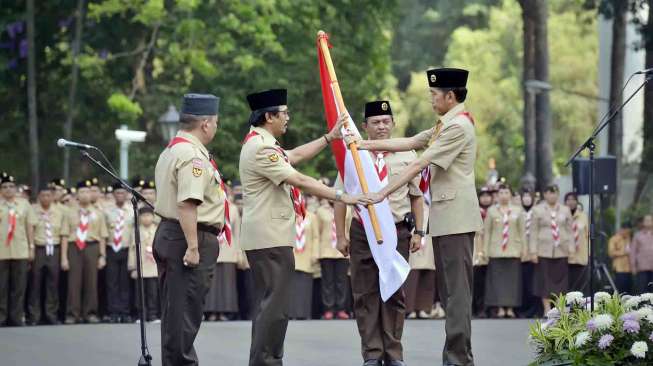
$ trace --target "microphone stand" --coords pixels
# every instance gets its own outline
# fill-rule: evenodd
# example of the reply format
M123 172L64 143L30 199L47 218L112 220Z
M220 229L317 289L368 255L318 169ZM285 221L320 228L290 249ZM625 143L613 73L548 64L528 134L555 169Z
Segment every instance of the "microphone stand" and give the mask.
M595 310L594 309L594 250L593 246L596 237L595 228L594 202L595 156L595 152L596 146L595 141L598 135L606 126L610 124L623 109L634 97L642 89L653 79L653 74L645 74L645 80L631 95L598 126L590 136L577 150L568 160L565 166L569 166L575 158L579 156L582 151L586 149L589 151L589 205L590 233L589 242L589 255L590 275L589 282L591 311Z
M139 225L138 204L139 201L144 203L151 208L154 208L140 193L136 191L123 180L99 161L93 157L85 150L81 150L81 155L85 157L94 164L122 185L123 188L132 195L131 201L134 213L134 235L136 248L137 278L138 291L140 296L140 307L139 311L140 327L141 355L137 365L140 366L151 366L152 357L150 354L147 344L145 322L145 311L144 286L142 272L141 245Z

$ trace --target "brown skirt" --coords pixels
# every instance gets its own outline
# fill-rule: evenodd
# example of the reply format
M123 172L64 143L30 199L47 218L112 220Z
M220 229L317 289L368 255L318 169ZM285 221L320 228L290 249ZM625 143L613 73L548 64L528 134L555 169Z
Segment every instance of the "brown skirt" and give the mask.
M539 257L535 269L533 289L533 293L541 298L551 298L552 295L557 295L568 291L568 258L547 258Z
M300 271L295 271L293 275L293 285L289 311L289 318L297 320L309 320L312 316L313 277L312 274Z
M435 270L417 270L413 269L409 273L408 277L404 285L406 296L406 313L408 314L415 311L421 311L430 312L434 303L435 291Z
M519 258L490 258L487 269L485 281L485 305L497 307L517 307L521 306L522 295L521 272L521 262Z
M204 311L208 313L237 313L239 310L236 277L236 272L237 268L235 263L217 263L215 267L210 287L205 299Z

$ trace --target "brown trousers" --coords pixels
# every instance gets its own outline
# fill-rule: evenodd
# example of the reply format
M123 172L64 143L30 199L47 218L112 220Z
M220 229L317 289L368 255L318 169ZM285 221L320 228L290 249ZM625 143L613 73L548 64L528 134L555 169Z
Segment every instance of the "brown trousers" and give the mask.
M438 269L437 282L441 302L445 309L446 313L445 329L446 337L442 358L445 365L453 365L474 366L471 344L472 293L473 285L473 275L472 252L474 237L474 233L464 233L443 236L433 237L435 262Z
M219 245L215 234L198 230L198 247L200 258L199 266L192 268L183 265L183 258L188 246L182 229L179 223L168 220L163 220L157 229L154 240L154 256L157 264L161 307L161 342L162 366L198 365L199 361L193 344L199 330L203 316L204 299L209 288L219 251Z
M7 260L0 260L0 325L2 325L7 321L8 325L19 325L23 324L24 310L24 303L28 274L28 260L5 259Z
M72 317L78 321L85 319L92 315L98 316L98 291L97 287L98 271L99 247L98 242L87 242L85 247L82 251L78 248L75 242L70 242L68 246L68 258L69 262L68 283L67 316Z
M41 318L41 291L45 290L45 318L48 323L52 323L57 320L59 305L59 280L61 253L61 247L58 245L54 246L54 252L51 256L46 255L46 247L38 245L35 248L35 257L32 266L32 282L29 300L29 312L31 321L35 322L39 322Z
M350 240L351 280L354 304L354 309L362 346L362 356L364 360L403 360L403 349L401 341L405 316L405 295L402 288L384 303L381 299L379 288L378 268L372 256L367 239L364 228L358 220L353 220L350 229ZM404 258L408 260L410 233L404 225L399 225L397 233L398 238L397 249Z
M245 251L249 262L253 278L254 288L255 304L252 321L252 336L250 352L249 366L279 366L283 364L284 343L289 317L289 309L292 290L292 284L295 265L292 247L275 247L271 248Z

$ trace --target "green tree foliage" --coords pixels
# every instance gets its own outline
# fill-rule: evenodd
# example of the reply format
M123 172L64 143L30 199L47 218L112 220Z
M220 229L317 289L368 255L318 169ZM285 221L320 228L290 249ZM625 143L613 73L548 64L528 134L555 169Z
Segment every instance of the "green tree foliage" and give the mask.
M471 70L468 85L469 91L467 105L475 117L479 147L477 166L477 180L480 184L485 180L489 158L496 158L497 170L514 186L518 186L523 158L521 69L522 47L521 32L514 31L522 29L519 5L515 1L504 0L497 6L489 9L487 27L472 29L465 26L457 28L453 34L443 64L452 67L462 67ZM551 64L552 103L555 173L562 174L568 173L563 166L566 158L592 129L596 120L596 101L575 94L594 95L598 94L597 62L587 60L596 60L598 56L598 41L595 11L583 9L581 1L569 1L558 0L550 2L549 37ZM433 126L435 116L431 110L424 73L418 73L404 95L403 102L411 112L411 123L415 125L407 130L407 134Z
M158 128L157 118L165 112L169 104L180 105L182 95L188 91L212 93L222 97L219 132L209 149L215 154L223 172L229 178L236 178L240 143L247 130L249 111L245 98L248 93L274 87L288 88L291 117L289 133L281 141L288 148L320 136L325 130L316 54L316 33L320 28L328 32L334 45L332 53L345 99L354 116L358 116L365 101L392 89L390 64L391 20L397 5L395 1L351 1L343 0L326 2L278 0L254 1L222 0L103 0L89 3L79 61L80 69L79 96L73 138L101 147L113 161L117 161L118 145L112 131L122 124L149 132L146 143L131 145L131 175L151 176L159 152L165 144ZM54 145L55 138L61 136L69 84L75 1L67 0L37 2L37 38L39 86L39 113L42 117L40 134L46 178L61 172L61 155ZM2 143L3 169L14 172L22 181L27 178L28 167L24 166L28 147L15 144L27 137L25 91L25 61L18 57L16 67L6 67L13 55L0 48L0 101L3 125ZM300 168L311 174L334 175L335 169L330 154L324 153ZM24 11L22 3L0 9L0 26L22 20ZM72 163L74 179L89 174L94 170L75 158Z

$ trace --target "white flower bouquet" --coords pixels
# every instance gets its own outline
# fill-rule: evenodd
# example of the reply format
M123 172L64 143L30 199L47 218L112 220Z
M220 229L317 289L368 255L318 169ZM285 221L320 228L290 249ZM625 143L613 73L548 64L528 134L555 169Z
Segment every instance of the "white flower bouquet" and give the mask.
M590 311L590 299L577 292L571 292L556 298L555 307L547 313L545 321L536 321L530 328L529 341L535 352L535 361L530 365L582 365L586 366L653 365L653 294L643 294L639 296L622 296L617 294L611 295L604 292L597 292L594 296L595 305L594 311Z

